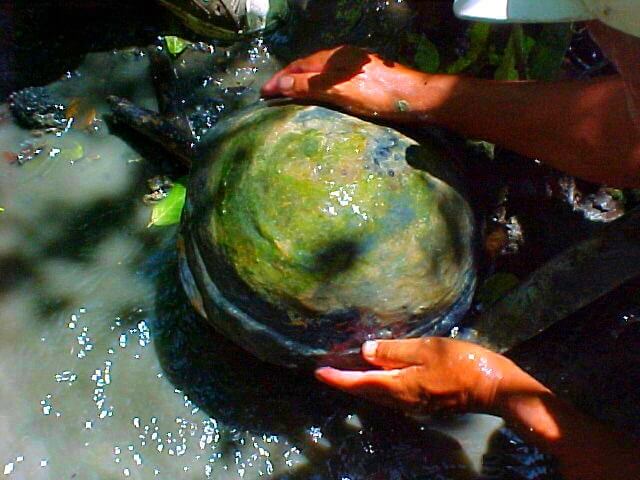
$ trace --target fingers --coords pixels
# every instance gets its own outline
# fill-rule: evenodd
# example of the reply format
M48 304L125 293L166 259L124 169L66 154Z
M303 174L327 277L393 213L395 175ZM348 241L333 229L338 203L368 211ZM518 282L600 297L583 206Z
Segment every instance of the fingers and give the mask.
M329 385L343 390L350 391L366 385L378 384L379 385L389 385L395 381L399 376L400 370L380 370L358 371L352 371L340 370L329 367L324 367L316 370L316 378Z
M421 374L418 370L419 367L410 367L406 369L380 370L373 370L364 372L354 371L342 371L326 367L316 370L316 378L321 381L333 387L344 391L390 407L397 408L407 411L417 411L426 412L430 409L431 397L427 392L419 388L419 379Z
M328 60L337 49L331 49L318 52L309 56L295 61L291 63L283 69L278 72L268 81L264 85L261 90L262 96L267 96L288 95L280 85L281 78L292 77L302 74L315 74L323 72ZM288 80L284 81L286 87Z
M305 97L324 100L323 94L335 84L348 81L360 72L364 65L371 62L371 56L365 51L357 47L349 46L341 46L333 49L321 51L302 59L296 60L278 72L262 87L261 92L263 96L275 96L282 95L296 98ZM315 80L310 82L310 77ZM293 82L289 79L293 78Z
M278 84L279 78L285 74L281 71L277 73L261 87L261 95L264 97L274 97L280 95L280 90Z
M425 352L431 347L432 338L419 338L417 339L389 340L370 341L365 343L362 348L362 356L371 364L387 369L405 368L411 366L423 364L426 356Z
M470 343L446 338L433 337L429 338L394 340L382 340L366 342L361 349L364 360L384 370L356 371L342 371L331 368L323 368L316 371L316 378L333 387L381 403L412 411L431 412L443 410L490 412L494 410L498 388L501 384L513 387L514 381L505 382L506 372L516 371L516 375L509 375L517 380L522 377L520 369L505 358Z
M284 72L279 72L263 86L261 92L263 96L285 96L295 98L315 98L310 90L309 83L310 79L318 74L313 73L301 74L291 74Z
M316 370L315 374L317 379L333 387L354 395L359 396L390 406L405 407L412 403L403 380L404 376L402 370L374 370L362 372L358 371L344 371L327 367Z

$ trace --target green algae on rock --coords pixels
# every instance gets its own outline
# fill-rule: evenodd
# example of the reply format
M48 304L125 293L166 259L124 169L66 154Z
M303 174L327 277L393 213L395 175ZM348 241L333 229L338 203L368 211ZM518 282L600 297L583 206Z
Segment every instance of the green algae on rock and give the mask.
M463 196L454 187L416 165L434 162L446 171L448 160L430 144L416 142L394 130L317 106L282 105L252 108L236 115L217 125L201 157L194 162L183 219L182 237L184 249L182 275L187 291L215 327L264 360L291 366L313 365L319 362L340 363L366 339L446 334L469 305L475 285L473 253L473 213Z

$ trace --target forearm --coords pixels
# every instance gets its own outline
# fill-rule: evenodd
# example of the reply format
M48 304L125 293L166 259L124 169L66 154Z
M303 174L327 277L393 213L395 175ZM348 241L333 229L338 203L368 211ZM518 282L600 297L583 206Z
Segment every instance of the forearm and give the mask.
M499 413L524 439L536 445L557 458L562 476L568 480L606 480L611 479L628 480L640 478L640 442L622 433L613 431L584 415L554 395L539 383L532 379L530 386L519 392L511 391L502 402Z
M404 120L412 122L428 122L442 125L469 137L487 140L532 158L537 158L558 169L587 180L619 186L640 187L640 126L634 124L629 108L622 80L617 76L590 81L568 81L553 83L523 82L499 82L447 75L422 76L416 73L410 86L400 88L398 94L408 107Z
M362 347L362 355L367 362L380 368L366 371L343 371L330 368L321 368L316 371L316 377L325 383L341 390L413 412L430 413L446 411L462 411L494 414L501 417L526 440L556 457L565 480L640 480L640 445L638 441L612 431L583 415L553 395L551 391L520 368L508 358L467 342L439 337L413 339L368 341Z

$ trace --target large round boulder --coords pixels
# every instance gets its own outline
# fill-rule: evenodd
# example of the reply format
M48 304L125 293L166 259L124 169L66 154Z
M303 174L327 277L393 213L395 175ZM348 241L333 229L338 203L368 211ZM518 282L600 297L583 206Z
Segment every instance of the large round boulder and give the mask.
M459 187L451 161L431 143L415 141L397 131L321 107L286 104L256 107L239 113L218 124L205 145L203 156L194 162L182 224L182 252L181 273L185 287L196 306L220 332L264 360L288 366L312 366L321 363L345 365L363 341L373 338L398 338L447 333L469 306L475 284L473 245L474 215Z

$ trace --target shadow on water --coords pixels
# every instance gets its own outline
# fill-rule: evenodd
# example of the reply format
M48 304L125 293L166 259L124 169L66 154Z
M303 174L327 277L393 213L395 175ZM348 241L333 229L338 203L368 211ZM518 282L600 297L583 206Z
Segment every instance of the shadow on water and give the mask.
M520 345L509 352L509 357L528 370L560 396L566 399L587 414L619 429L640 436L640 320L640 278L637 278L550 328L539 336Z
M77 210L70 217L68 207L52 205L47 211L48 215L47 222L65 226L59 230L59 234L53 236L40 246L40 253L36 256L31 256L15 251L0 255L0 269L3 273L0 282L0 291L8 294L26 285L38 291L37 300L37 309L42 314L38 318L55 320L75 302L76 291L68 291L66 295L54 288L54 293L49 292L51 279L45 278L39 266L44 262L65 262L69 265L85 265L90 268L102 240L127 228L130 222L131 214L134 205L123 204L115 205L110 201L97 201L81 210ZM129 303L120 305L120 318L125 319L130 317L129 313L135 310L137 302L133 298ZM138 263L144 258L144 252L138 252L131 262ZM138 201L138 196L131 192L125 197ZM154 243L150 235L145 239L148 244Z
M16 216L12 218L15 233L31 240L28 250L6 249L0 256L0 292L9 294L26 286L38 292L35 298L40 318L54 320L69 309L77 299L78 291L71 288L64 291L56 287L43 265L53 264L66 265L65 270L81 272L88 268L90 278L101 275L94 271L96 262L105 247L104 241L114 237L123 238L130 237L139 246L128 260L132 271L145 260L147 251L157 245L158 237L152 230L140 231L132 220L133 213L140 207L140 199L145 192L145 179L157 174L158 170L155 164L142 163L128 169L128 181L125 188L120 192L121 184L113 187L119 192L106 198L96 198L89 192L84 200L80 202L57 199L55 188L75 188L63 183L51 187L42 194L47 200L47 208L41 211L34 207L34 218ZM116 313L125 324L137 322L135 313L139 299L131 298L120 301ZM143 144L131 143L137 154L163 158L163 151ZM96 179L88 174L87 181L90 185ZM38 159L33 163L42 165L42 161ZM81 273L76 281L82 281ZM119 254L116 248L115 255Z
M417 423L396 412L378 408L362 401L328 389L314 380L311 372L299 372L261 362L220 335L193 311L178 281L176 253L169 249L157 258L159 271L157 277L156 317L152 326L155 347L162 367L168 379L209 415L220 420L231 429L227 434L233 437L233 432L246 430L286 436L302 447L310 463L306 468L293 474L281 475L280 479L311 478L347 478L356 479L387 478L421 478L468 479L476 478L461 446L453 439ZM346 418L358 418L357 424L349 424Z
M487 452L483 458L482 473L482 480L540 480L544 479L553 480L562 480L561 476L557 473L555 461L550 457L523 443L520 438L505 427L496 431L489 440Z
M262 429L275 432L281 432L306 423L310 425L333 413L344 411L346 404L336 395L322 388L312 379L288 370L261 362L223 337L194 312L179 283L177 269L177 256L172 252L158 277L157 318L155 326L157 351L164 369L176 387L182 389L205 410L238 428L247 429ZM289 415L281 415L283 406L286 402L299 405L294 409L288 408ZM312 397L314 402L301 401ZM259 402L251 401L260 398Z

